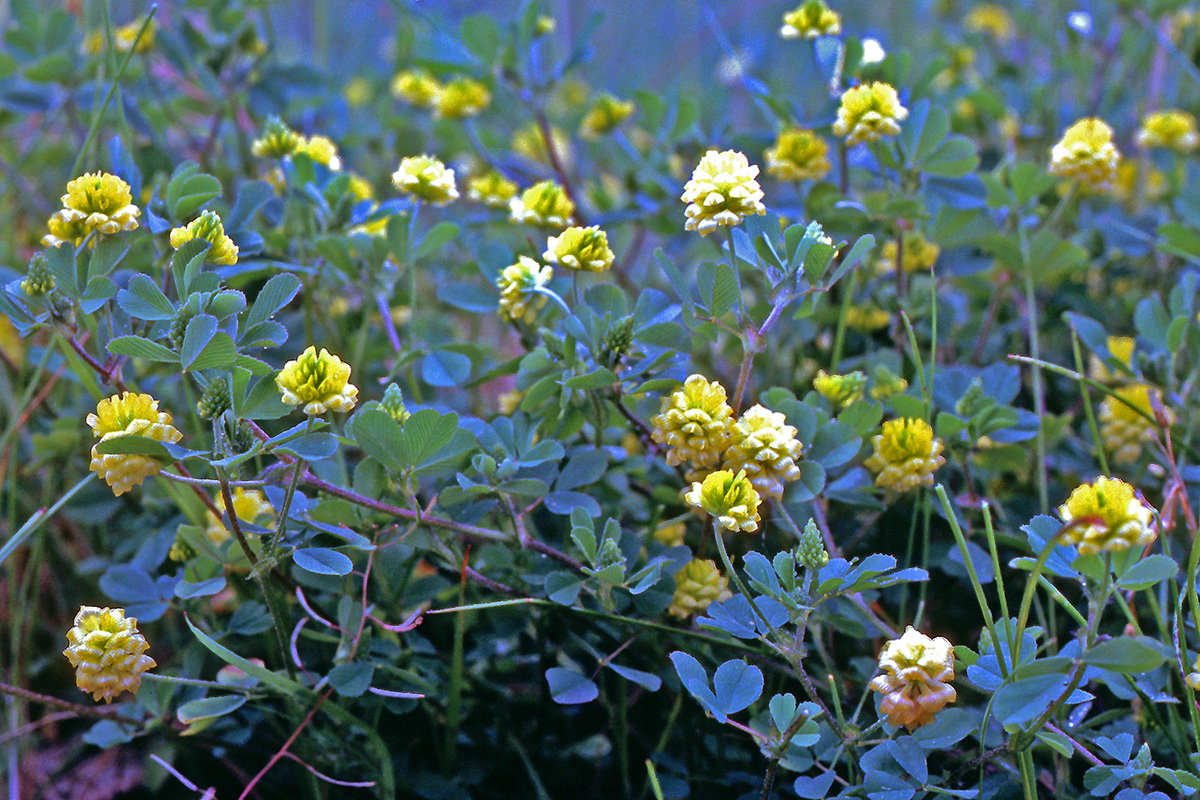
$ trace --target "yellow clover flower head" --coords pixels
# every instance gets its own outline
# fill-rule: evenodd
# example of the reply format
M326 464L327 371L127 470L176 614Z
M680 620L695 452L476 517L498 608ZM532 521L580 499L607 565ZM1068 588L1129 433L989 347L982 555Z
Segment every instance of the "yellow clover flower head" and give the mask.
M260 136L252 145L252 152L255 157L270 159L279 159L297 152L304 139L277 117L272 116L268 120Z
M600 93L593 102L580 124L580 135L591 141L614 131L632 116L636 109L634 101L623 101L608 93Z
M512 133L511 146L513 152L529 160L548 165L552 163L541 128L534 120ZM557 126L552 126L548 129L555 153L561 164L568 168L575 162L570 138L567 133Z
M468 180L466 195L468 200L495 208L507 208L518 191L518 186L495 170L489 170L483 174L473 177Z
M81 244L87 236L89 231L84 219L74 219L66 217L67 212L64 208L52 215L47 222L48 233L42 238L41 243L46 246L53 248L65 243L77 246ZM91 244L95 244L94 239Z
M310 346L295 360L288 362L276 377L276 383L281 392L283 403L295 406L303 405L303 411L310 416L322 415L328 409L343 412L353 410L359 389L349 382L351 367L323 348L318 355L314 346Z
M829 401L835 412L840 410L862 398L866 382L866 377L860 370L845 374L828 374L823 370L819 370L813 381L813 387L816 392Z
M867 332L875 331L886 327L891 318L887 311L873 306L869 307L862 305L853 305L848 309L846 318L848 327L852 329Z
M1197 130L1197 122L1194 116L1186 112L1178 110L1166 110L1150 113L1144 118L1135 140L1138 147L1143 149L1166 148L1182 153L1190 152L1200 145L1200 134Z
M695 482L684 498L690 505L715 517L722 528L730 531L751 533L757 531L760 520L758 511L760 496L743 470L735 474L729 470L721 470L711 473L701 482Z
M520 256L518 262L505 268L495 282L501 294L498 311L501 317L513 322L522 321L530 325L534 320L538 310L545 306L548 297L537 291L548 285L553 274L552 266L540 264L533 259L526 256Z
M682 387L664 399L659 413L651 419L652 440L668 448L665 456L667 463L673 466L688 462L698 469L716 467L729 444L732 425L732 409L727 402L726 390L719 382L706 380L702 375L694 374L686 379Z
M75 669L77 686L81 691L93 693L93 700L109 702L126 691L136 694L140 686L143 674L157 665L153 658L145 654L149 646L143 635L138 631L136 618L126 618L123 609L102 608L82 605L74 620L73 627L67 632L68 646L63 652Z
M326 166L333 171L340 171L342 164L336 145L330 138L322 135L315 135L300 139L294 153L302 153L308 156L314 162Z
M521 224L562 229L570 226L575 210L575 206L562 187L553 181L547 180L534 185L510 201L510 221Z
M1095 554L1106 551L1118 551L1133 547L1143 547L1157 538L1154 522L1155 511L1137 497L1132 486L1116 478L1100 477L1094 483L1078 486L1058 510L1062 520L1069 525L1064 540L1075 545L1081 554Z
M881 82L871 82L847 90L842 96L837 118L832 127L834 134L845 138L848 147L863 142L877 141L885 136L894 136L900 132L900 124L908 115L908 110L901 104L896 89L889 84Z
M1130 407L1111 396L1106 395L1099 409L1100 432L1103 443L1112 454L1112 461L1117 464L1135 463L1140 456L1144 446L1154 440L1155 424L1134 410L1135 408L1153 417L1154 413L1151 396L1161 404L1161 397L1158 390L1142 383L1116 388L1115 394L1135 407ZM1174 415L1167 407L1162 406L1169 425L1174 421Z
M269 525L276 519L276 511L271 503L261 491L254 489L246 489L240 486L232 488L233 510L239 520L253 524ZM218 546L231 537L223 517L219 517L208 510L206 517L205 535L209 541ZM214 504L224 512L228 511L222 495L218 493Z
M93 231L107 235L137 229L140 210L132 201L130 186L123 179L108 173L99 172L85 174L67 183L67 193L62 196L63 208L55 215L63 223L82 223L85 236Z
M237 263L239 250L232 240L225 234L222 221L217 213L210 211L205 211L188 225L172 229L170 236L171 247L177 250L187 242L196 239L207 240L211 245L206 260L216 265L232 265Z
M680 199L687 204L685 229L705 235L718 228L738 225L749 214L765 214L766 209L762 202L763 193L756 179L760 168L750 164L743 153L732 150L723 151L709 150L699 163L686 185Z
M767 173L781 180L789 181L810 180L820 180L829 173L831 166L828 155L828 146L825 140L810 130L798 128L792 128L780 132L773 146L765 152L766 168Z
M787 424L784 414L772 411L760 405L755 405L744 412L732 427L730 435L731 442L725 454L725 463L729 468L743 470L761 497L781 499L785 483L799 479L801 473L796 463L802 452L802 443L796 439L797 429Z
M547 241L547 248L543 255L544 260L578 270L600 272L610 269L615 255L609 247L606 233L597 226L589 227L570 227L558 236L550 236Z
M413 69L400 72L393 79L390 86L391 92L394 96L411 105L424 108L432 108L437 104L442 88L441 84L428 72L422 69Z
M1111 356L1127 366L1132 366L1132 359L1136 344L1136 340L1132 337L1112 336L1106 336L1106 345ZM1097 356L1093 355L1090 364L1090 373L1095 380L1107 383L1115 383L1125 380L1128 376L1123 372L1110 370L1104 362Z
M158 401L149 395L125 392L99 401L96 412L88 415L86 421L101 442L124 435L136 435L163 442L174 443L182 439L182 434L172 424L170 413L158 411ZM90 471L97 472L113 490L115 495L119 496L161 470L163 464L148 456L128 454L101 454L94 445L91 452Z
M732 596L728 586L728 579L722 575L716 564L711 560L692 559L681 569L674 576L676 586L672 602L667 612L678 619L685 619L696 614L704 612L711 603L725 600Z
M876 474L875 481L876 486L900 493L906 492L921 486L932 486L934 472L945 463L945 458L939 454L944 450L941 440L935 437L929 424L922 419L903 418L884 422L882 432L873 438L874 453L864 462L866 467Z
M1113 130L1107 123L1097 118L1086 118L1078 121L1068 128L1061 140L1052 148L1049 172L1053 175L1075 179L1088 189L1107 189L1116 176L1121 156L1113 141Z
M465 77L457 77L444 85L435 97L435 116L442 118L462 118L479 115L490 104L491 95L486 85L473 79Z
M840 15L835 12L822 0L807 0L795 9L784 14L780 35L783 39L813 39L823 36L835 36L841 33L842 27Z
M400 192L437 206L445 205L459 197L453 170L448 168L439 160L429 155L402 158L398 169L392 175L393 184Z
M940 710L957 699L956 691L949 683L955 678L953 650L949 641L943 637L931 638L909 626L901 638L887 642L880 654L879 668L883 673L870 681L869 688L883 695L879 708L890 724L911 731L933 721Z
M927 272L934 267L940 254L940 246L927 240L922 234L912 230L903 237L903 253L900 258L901 267L905 273ZM879 260L880 272L894 272L897 262L898 248L896 240L889 240L882 248Z
M674 547L683 544L686 533L686 526L684 522L680 521L675 521L661 525L653 531L652 535L654 540L668 547Z
M983 3L972 8L963 19L963 24L966 30L985 34L990 36L999 42L1004 43L1012 40L1015 34L1015 24L1006 9L1002 5L991 3Z

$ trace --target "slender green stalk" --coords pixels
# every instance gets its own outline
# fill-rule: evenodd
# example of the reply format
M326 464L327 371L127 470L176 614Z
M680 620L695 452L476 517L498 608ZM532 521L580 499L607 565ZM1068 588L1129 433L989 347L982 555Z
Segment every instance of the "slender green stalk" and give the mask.
M843 292L840 304L833 348L830 363L830 373L836 373L841 360L844 344L844 339L849 310L857 289L858 277L858 271L854 270L850 275L848 284Z
M1081 381L1079 387L1083 405L1090 432L1094 442L1097 461L1103 475L1111 475L1108 464L1103 441L1100 435L1087 386ZM1072 325L1072 344L1075 366L1078 374L1084 374L1084 369L1079 338L1076 329Z
M1037 361L1041 358L1039 319L1035 284L1027 231L1018 212L1016 218L1024 280L1029 345L1031 357ZM1049 512L1048 477L1048 470L1046 462L1046 440L1042 422L1046 414L1045 389L1040 371L1034 370L1032 374L1032 388L1034 404L1034 411L1039 421L1035 443L1035 450L1037 485L1040 512L1044 514Z
M24 541L57 513L68 502L97 475L91 472L60 498L50 508L40 510L31 517L0 548L0 563L4 562Z
M455 616L451 662L451 669L446 711L446 730L444 772L448 775L453 775L456 768L457 754L457 743L461 718L461 702L464 677L464 645L466 625L466 610L462 607L465 600L466 581L462 580L459 587L459 609Z
M728 234L728 244L730 260L731 265L734 271L737 284L738 318L739 326L745 327L746 317L744 305L742 284L738 259L736 253L734 235L734 228L730 226Z

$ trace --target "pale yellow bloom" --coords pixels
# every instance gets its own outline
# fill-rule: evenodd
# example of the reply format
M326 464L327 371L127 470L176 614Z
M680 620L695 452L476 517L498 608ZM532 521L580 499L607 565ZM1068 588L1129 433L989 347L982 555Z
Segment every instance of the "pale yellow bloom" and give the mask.
M1058 509L1060 517L1069 526L1063 540L1075 545L1081 554L1094 554L1106 551L1117 551L1135 547L1143 547L1155 540L1157 534L1154 524L1155 511L1137 497L1132 486L1116 478L1100 477L1093 483L1081 485L1074 490L1066 502Z
M945 463L945 458L940 455L943 449L942 441L935 437L929 424L921 419L903 418L884 422L881 433L872 438L874 453L864 462L866 467L876 474L875 483L878 487L902 493L919 487L933 485L933 473Z
M513 322L522 321L530 325L534 320L538 310L545 306L548 299L546 295L537 291L548 286L553 274L552 266L540 264L531 258L521 255L518 262L505 268L495 282L501 293L498 311L502 317Z
M137 628L137 619L126 618L123 609L102 608L83 605L75 617L73 627L66 633L69 645L63 653L76 670L76 681L78 689L93 694L93 700L109 702L127 690L135 695L139 690L143 674L158 665L147 653L149 645Z
M259 138L253 143L252 148L253 155L259 158L276 159L295 153L302 143L304 139L277 117L270 117L267 122Z
M908 110L901 104L896 89L887 83L873 82L848 89L842 96L837 118L832 128L835 135L845 137L847 145L879 140L884 137L897 135L900 131L900 124L908 115Z
M1113 141L1113 131L1105 122L1097 118L1087 118L1078 121L1068 128L1061 140L1052 148L1049 172L1054 175L1076 179L1086 188L1103 190L1110 186L1116 175L1121 156Z
M549 237L543 257L548 262L557 263L572 269L586 271L601 272L610 268L615 256L609 247L606 233L597 226L585 227L571 227L559 235Z
M467 185L467 199L490 207L499 208L508 207L518 190L518 186L495 170L490 170L482 175L475 176L469 179Z
M963 25L967 30L987 34L999 42L1006 43L1012 40L1015 34L1015 24L1006 9L1002 5L991 3L983 3L972 8L963 19Z
M391 82L391 91L394 96L412 105L427 108L434 107L442 90L441 84L429 73L421 68L399 72Z
M205 260L218 265L231 265L237 263L239 250L230 237L226 236L220 216L212 211L205 211L188 225L172 229L170 236L171 247L177 250L187 242L196 239L206 240L212 244Z
M822 0L807 0L795 9L784 14L780 35L783 39L814 39L821 36L835 36L841 33L842 25L840 16L835 12Z
M67 186L67 193L61 197L63 208L55 215L63 224L82 223L85 236L94 231L100 234L108 235L137 229L140 210L132 201L130 186L123 179L111 174L98 172L83 175L69 182Z
M866 383L866 377L862 372L857 370L847 374L828 374L823 370L819 370L813 381L813 387L816 392L830 401L835 413L863 397L863 393Z
M453 170L446 167L440 160L428 155L406 157L401 161L398 169L392 175L393 184L401 192L434 205L446 205L459 197Z
M510 217L514 223L563 229L570 226L575 210L575 206L561 186L547 179L535 185L510 201Z
M580 124L580 134L587 139L596 139L615 130L631 117L636 108L633 101L622 101L607 93L601 93L593 102Z
M326 166L331 170L336 171L341 169L342 163L335 144L330 138L322 135L315 135L301 139L296 148L295 152L305 154L316 163Z
M716 467L729 444L732 425L732 409L727 402L726 390L718 381L709 382L702 375L694 374L687 378L682 387L664 399L659 413L651 419L652 440L668 448L665 456L667 463L673 466L687 462L699 469Z
M710 560L692 559L681 569L674 576L676 586L672 602L668 610L670 615L682 619L704 612L712 602L722 601L732 596L728 586L728 580L720 571L716 564Z
M263 492L255 489L246 489L239 486L232 489L233 509L238 519L242 521L268 527L276 518L276 511ZM224 518L207 511L204 533L208 540L218 546L231 537L225 523ZM228 513L223 496L219 493L215 499L215 505L225 513Z
M920 232L912 231L903 236L903 253L900 261L904 273L927 272L934 267L940 254L940 247L935 243L929 241ZM897 260L897 240L890 240L883 245L878 263L881 272L894 272Z
M724 455L724 465L733 470L743 470L761 497L781 500L785 483L797 480L802 476L797 464L803 448L802 443L796 439L797 429L787 424L784 415L756 404L745 411L733 425L729 434L730 444Z
M99 401L96 412L88 415L86 421L101 442L125 435L135 435L169 443L178 442L183 436L172 424L170 413L158 411L158 401L149 395L126 392ZM91 452L90 471L97 472L113 490L115 495L119 496L161 470L163 465L155 459L144 455L120 454L101 454L94 445Z
M1195 117L1186 112L1178 110L1165 110L1151 113L1144 118L1135 138L1137 146L1143 149L1166 148L1182 153L1194 150L1200 143L1200 135L1197 131L1197 123Z
M462 118L479 115L491 102L491 93L483 83L466 77L457 77L442 86L434 99L435 116L446 118Z
M1115 394L1135 407L1130 407L1111 396L1106 395L1100 406L1098 415L1102 442L1112 454L1113 462L1119 464L1135 462L1141 456L1144 446L1152 442L1155 434L1155 424L1133 408L1154 417L1151 396L1161 404L1161 396L1157 389L1141 383L1115 388ZM1163 411L1169 422L1173 422L1174 414L1163 405Z
M825 177L831 169L828 153L829 149L825 140L811 130L793 128L780 132L774 145L765 152L766 166L767 173L781 180L819 180Z
M720 227L739 225L747 215L765 213L766 209L762 202L763 193L756 179L760 168L750 164L743 153L731 150L723 151L709 150L695 169L680 198L687 205L685 229L706 235Z
M728 531L753 533L758 530L760 519L758 512L760 497L743 470L735 474L727 469L709 473L702 482L694 482L690 490L685 495L685 500L694 507L716 518L719 525Z
M884 695L879 708L893 726L902 726L911 731L933 721L940 710L957 699L956 691L949 683L955 678L953 649L949 641L943 637L931 638L909 626L900 638L887 643L880 654L879 668L883 673L870 681L869 688Z
M288 362L276 377L276 383L281 392L283 402L289 405L302 406L305 413L311 416L321 415L328 409L344 412L355 408L358 388L349 382L351 367L323 348L318 355L315 346L310 346L295 360Z

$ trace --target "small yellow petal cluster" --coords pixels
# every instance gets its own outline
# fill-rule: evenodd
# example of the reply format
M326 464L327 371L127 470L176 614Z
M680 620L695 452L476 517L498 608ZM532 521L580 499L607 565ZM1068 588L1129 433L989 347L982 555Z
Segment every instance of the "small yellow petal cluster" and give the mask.
M467 186L467 199L494 208L506 208L515 196L519 187L496 170L490 170L483 174L469 178Z
M554 270L548 265L542 265L533 259L522 255L516 263L506 267L496 281L497 286L501 293L498 311L501 317L513 322L522 321L530 325L534 320L538 310L545 306L548 297L536 290L546 287L549 283Z
M699 471L717 466L729 444L732 424L732 409L729 405L725 388L717 381L708 382L702 375L694 374L686 379L682 387L664 399L659 414L651 419L653 441L668 447L665 456L667 463L673 466L688 462Z
M723 151L709 150L699 163L685 187L680 199L687 204L685 229L706 235L719 227L739 225L748 214L765 214L766 209L762 202L763 193L756 179L760 168L750 164L743 153L732 150Z
M1116 478L1100 477L1093 483L1081 485L1072 492L1065 504L1059 507L1059 514L1068 527L1064 540L1076 546L1081 554L1095 554L1107 551L1118 551L1133 547L1143 547L1156 539L1157 535L1154 525L1154 510L1137 497L1132 486Z
M904 273L927 272L933 268L940 254L940 246L927 240L920 232L912 231L903 237L903 253L899 260ZM898 248L896 240L890 240L883 246L878 263L881 272L894 272L897 262Z
M270 117L264 127L261 136L252 144L252 152L255 157L269 159L279 159L295 153L304 139L278 117Z
M314 162L323 165L334 171L340 171L342 164L336 145L330 138L322 135L314 135L309 137L301 138L296 146L295 153L307 155Z
M758 511L760 496L743 470L735 474L729 470L720 470L708 474L702 482L694 482L690 491L685 494L685 499L690 505L715 517L722 528L730 531L751 533L758 530L760 519Z
M206 260L216 265L231 265L237 263L239 250L232 240L225 234L222 221L218 214L212 211L205 211L188 225L172 229L170 236L171 247L177 250L187 242L197 239L207 240L211 244Z
M1161 397L1158 390L1140 383L1114 389L1117 396L1131 404L1132 408L1113 397L1106 395L1099 408L1100 433L1103 443L1112 454L1112 461L1117 464L1132 463L1138 460L1145 445L1152 441L1155 433L1155 424L1134 410L1135 408L1154 418L1151 396L1161 404ZM1164 406L1163 410L1169 422L1173 422L1174 414Z
M399 424L403 424L411 415L404 402L402 391L396 383L389 383L380 402L380 408Z
M681 521L677 521L661 525L653 531L653 538L658 542L668 547L674 547L683 544L686 533L686 525Z
M731 429L729 446L724 456L724 463L730 469L743 471L761 497L781 500L785 483L799 479L801 474L796 462L800 457L803 445L796 438L797 428L787 425L784 414L772 411L759 404L745 410Z
M883 695L879 708L892 726L903 727L911 731L933 721L940 710L957 699L956 691L949 683L955 678L953 650L949 641L943 637L931 638L909 626L899 639L889 641L880 653L879 668L884 674L875 677L869 684L869 688Z
M575 210L574 204L560 185L549 179L534 185L510 201L510 218L514 223L562 229L570 226Z
M132 49L133 53L142 54L154 48L157 23L151 18L141 39L136 38L143 24L141 20L136 20L126 25L114 28L112 32L114 48L119 52L128 53ZM105 41L104 31L96 30L88 35L84 41L84 51L90 55L97 55L102 52Z
M402 158L397 170L392 175L393 184L401 193L411 195L418 199L438 206L445 205L459 197L453 170L448 168L439 160L429 155Z
M140 686L143 674L157 665L153 658L145 654L149 646L143 635L138 631L136 618L126 618L123 609L117 609L82 606L75 617L73 627L66 633L69 645L63 652L75 669L77 686L81 691L93 693L93 700L109 702L126 691L136 694Z
M586 271L601 272L610 268L615 257L609 246L606 233L597 226L589 227L571 227L559 235L549 237L543 257L546 261L557 263L572 269Z
M323 348L318 355L314 346L310 346L295 360L288 362L276 377L276 383L281 392L283 403L295 406L303 405L303 411L310 416L322 415L328 409L344 412L355 408L358 388L349 382L351 367Z
M172 424L170 413L158 411L158 401L149 395L125 392L99 401L96 412L88 415L86 421L101 442L125 435L134 435L170 443L178 442L183 436ZM162 464L149 456L128 454L101 454L94 445L91 452L90 471L97 472L113 490L115 495L119 496L161 470Z
M853 305L847 310L846 321L847 326L855 330L870 332L886 327L891 318L887 311L877 307L868 307L860 305Z
M6 316L0 314L0 351L12 364L19 364L23 363L25 355L24 343L18 331Z
M819 370L813 381L813 387L816 392L829 401L835 412L839 411L862 398L866 382L866 377L860 370L845 374L828 374L823 370Z
M894 136L900 132L900 124L908 115L908 110L901 104L896 89L889 84L881 82L871 82L847 90L842 96L836 120L832 128L834 135L845 137L848 147L863 142L877 141L885 136Z
M711 560L692 559L681 569L674 576L676 586L672 602L668 610L669 614L680 619L685 619L706 610L711 603L725 600L732 596L728 586L728 579L722 575L716 564Z
M537 162L548 166L552 164L546 145L546 141L541 128L534 120L512 133L511 148L513 152L531 161ZM557 126L550 126L549 131L555 154L561 164L570 169L574 162L574 156L570 138L566 132Z
M1088 189L1105 189L1110 186L1116 175L1121 156L1113 141L1113 130L1107 123L1097 118L1086 118L1078 121L1068 128L1059 142L1052 147L1049 171L1053 175L1076 179Z
M1132 366L1132 359L1136 344L1134 337L1106 336L1106 345L1110 355L1120 362L1127 366ZM1118 371L1114 373L1099 357L1093 356L1090 363L1090 372L1093 379L1106 383L1116 383L1124 380L1128 377L1127 373Z
M239 486L233 488L233 510L239 520L253 524L268 525L276 518L276 511L271 503L261 491L253 489L245 489ZM212 544L219 545L230 537L230 533L226 527L224 519L208 511L206 515L205 535ZM223 512L228 513L222 495L218 494L215 503Z
M63 208L54 214L49 223L51 234L43 242L51 247L62 241L73 241L77 244L93 232L107 235L137 229L140 210L132 201L130 186L122 179L109 173L97 172L83 175L67 183L67 193L61 197ZM52 236L56 241L48 241Z
M623 101L607 93L601 93L596 98L580 123L580 135L587 139L594 140L615 130L631 117L637 108L633 101Z
M1015 24L1006 9L1001 5L990 3L983 3L972 8L963 19L964 28L969 31L987 34L999 42L1005 43L1011 40L1015 34Z
M358 173L351 172L347 174L348 181L347 184L347 190L354 198L356 202L360 202L374 199L375 193L373 186L368 180Z
M394 96L414 106L425 108L431 108L435 106L442 89L441 84L428 72L422 69L400 71L393 79L390 88Z
M784 14L780 35L783 39L813 39L823 36L834 36L840 34L842 29L841 18L822 0L807 0L795 9Z
M483 83L467 77L457 77L442 86L434 99L435 116L443 118L462 118L479 115L491 102L491 93Z
M864 462L866 467L876 474L875 481L876 486L900 493L906 492L921 486L932 486L934 472L945 463L945 458L939 454L944 450L941 440L935 437L929 424L922 419L902 418L884 422L882 432L873 438L874 453Z
M1135 139L1137 146L1143 149L1166 148L1182 153L1190 152L1200 145L1200 134L1197 130L1197 122L1194 116L1186 112L1178 110L1166 110L1150 113L1143 119Z
M780 132L773 146L765 152L766 168L767 173L781 180L789 181L810 180L820 180L830 172L831 165L828 155L829 149L825 140L811 130L796 128L792 128Z

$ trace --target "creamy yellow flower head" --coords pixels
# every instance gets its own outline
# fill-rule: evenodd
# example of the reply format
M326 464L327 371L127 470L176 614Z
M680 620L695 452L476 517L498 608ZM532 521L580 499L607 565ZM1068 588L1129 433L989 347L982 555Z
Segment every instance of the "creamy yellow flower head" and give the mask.
M198 239L207 240L211 245L206 260L216 265L231 265L237 263L239 250L230 237L226 236L220 216L212 211L205 211L188 225L172 229L170 236L170 245L175 249L182 247L186 242Z
M652 534L654 540L668 547L674 547L683 544L686 533L686 524L680 520L662 525L655 529Z
M1165 110L1151 113L1144 118L1135 139L1137 146L1143 149L1166 148L1180 152L1190 152L1200 145L1200 135L1197 131L1197 123L1195 117L1186 112L1178 110Z
M919 231L911 231L903 237L903 253L900 259L901 267L905 273L927 272L934 267L940 254L939 245L929 241ZM890 240L883 245L878 264L881 272L894 272L897 260L897 240Z
M534 120L513 132L511 143L511 148L513 152L525 158L548 166L552 164L541 128ZM557 126L549 127L550 140L554 147L555 154L562 165L568 169L574 164L574 154L570 138L567 133Z
M1015 25L1011 17L1002 5L990 3L983 3L972 8L963 19L963 24L966 30L987 34L999 42L1006 43L1012 40L1015 34Z
M596 139L603 135L613 132L632 116L635 111L636 107L633 101L623 101L607 93L602 93L596 97L580 124L580 134L587 139Z
M88 227L84 219L68 219L66 210L59 210L48 219L47 223L48 233L42 238L41 243L47 247L53 248L63 244L78 246L85 240L89 232ZM94 247L96 243L94 237L89 244Z
M270 117L267 122L259 138L253 143L252 148L253 155L259 158L274 159L279 159L297 152L304 139L277 117Z
M371 183L361 175L357 173L351 172L346 174L348 178L347 189L357 202L374 199L375 195L374 189Z
M840 16L835 12L822 0L807 0L795 9L784 14L780 35L783 39L814 39L821 36L835 36L841 33L842 27Z
M77 686L81 691L93 693L93 700L110 702L125 691L136 694L140 687L143 673L157 666L155 660L146 655L149 645L137 628L137 619L125 617L124 610L89 606L82 606L75 617L73 627L66 633L69 645L63 652L75 669Z
M875 483L878 487L901 493L923 486L932 486L934 472L945 463L945 458L939 454L944 450L941 440L935 437L929 424L922 419L902 418L884 422L881 433L873 438L874 453L864 462L866 467L876 474Z
M1153 441L1155 433L1155 424L1137 411L1153 417L1152 396L1161 406L1161 396L1158 390L1144 383L1115 388L1116 395L1130 404L1133 408L1112 396L1106 395L1100 406L1099 415L1101 438L1105 446L1112 454L1113 462L1119 464L1136 462L1141 455L1145 445ZM1162 406L1168 422L1173 423L1174 415L1169 408Z
M149 395L127 392L99 401L96 412L88 415L86 421L101 442L125 435L135 435L169 443L178 442L183 436L172 424L172 416L168 413L158 411L158 401ZM118 497L162 469L162 463L148 456L124 454L101 454L94 445L91 452L90 471L97 472L113 490Z
M553 275L552 267L540 264L533 259L526 256L520 256L518 262L505 268L497 279L496 284L501 293L498 310L501 317L513 322L522 321L530 325L534 320L538 310L545 306L548 297L537 290L547 287Z
M1124 365L1131 367L1133 355L1136 345L1136 341L1133 337L1113 336L1106 336L1106 346L1111 356ZM1128 379L1128 374L1122 371L1112 371L1107 366L1098 356L1093 355L1090 362L1089 371L1092 378L1098 381L1106 383L1119 383Z
M354 408L358 391L357 387L349 383L351 367L322 347L319 356L314 346L310 346L295 360L288 362L276 377L276 383L281 392L283 402L289 405L302 406L305 413L311 416L322 415L327 409L344 412Z
M606 233L597 226L589 227L571 227L559 235L549 237L543 257L548 262L557 263L572 269L586 271L601 272L610 268L615 256L609 247Z
M495 170L490 170L483 174L468 179L466 196L468 200L495 208L507 208L518 191L518 186Z
M1094 483L1081 485L1072 492L1065 504L1059 507L1059 514L1068 528L1063 540L1076 546L1081 554L1094 554L1106 551L1116 551L1145 546L1155 540L1157 534L1154 522L1155 511L1137 497L1132 486L1116 478L1100 477Z
M651 419L652 440L668 448L665 456L667 463L673 466L688 462L698 470L717 466L729 443L732 425L732 409L729 405L725 388L717 381L708 382L702 375L694 374L685 379L684 385L664 399L659 413Z
M797 128L781 131L773 146L765 152L766 168L767 173L781 180L793 181L804 180L819 180L825 177L831 169L828 153L828 146L824 139L810 130Z
M762 202L763 193L756 179L760 168L750 164L743 153L731 150L723 151L709 150L699 163L686 185L680 199L687 204L685 229L706 235L720 227L739 225L747 215L765 213L766 209Z
M271 524L276 519L276 511L271 503L261 491L253 489L246 489L240 486L232 488L233 509L238 519L244 522L266 526ZM230 534L225 525L224 517L219 517L207 510L206 515L205 535L212 544L219 545L229 538ZM214 503L223 513L229 513L222 495L218 494Z
M847 145L875 141L887 136L897 135L900 131L900 124L908 115L908 110L901 104L896 89L887 83L873 82L848 89L842 96L837 118L832 129L835 135L845 137Z
M415 106L425 108L432 108L437 104L439 95L443 89L441 85L428 71L421 69L413 69L400 72L393 79L390 86L392 94L403 101Z
M760 497L743 470L735 474L727 469L710 473L702 482L695 482L685 496L685 500L694 507L714 517L722 528L730 531L751 533L758 530L760 519L758 511Z
M487 108L491 100L490 90L482 83L467 77L457 77L444 85L435 97L435 116L443 118L463 118L477 115Z
M728 579L722 575L716 564L710 560L692 559L681 569L674 576L676 586L672 602L667 612L678 619L684 619L705 611L711 603L725 600L732 596L728 586Z
M66 193L61 197L63 208L55 215L63 224L82 223L86 235L95 232L108 235L137 229L140 210L132 201L130 186L122 179L112 174L98 172L83 175L69 182Z
M1103 190L1110 186L1116 175L1121 156L1113 141L1113 130L1104 121L1097 118L1085 118L1074 123L1064 134L1062 138L1052 149L1049 172L1054 175L1076 179L1086 188Z
M445 205L459 197L453 170L446 167L440 160L428 155L405 157L400 163L398 170L392 174L393 185L401 192L437 206Z
M1166 173L1151 162L1146 162L1146 171L1142 171L1138 160L1122 159L1118 166L1116 176L1110 190L1113 197L1123 202L1131 202L1136 197L1140 187L1143 201L1150 203L1159 202L1172 192L1172 186ZM1144 181L1140 178L1144 174Z
M550 180L541 182L526 190L518 197L514 197L510 202L510 217L513 222L521 224L562 229L570 226L575 210L575 206L561 186Z
M830 401L835 413L863 397L863 393L866 383L866 377L862 372L857 370L847 374L828 374L823 370L819 370L813 381L813 387L816 392Z
M797 463L803 448L802 443L796 439L797 429L787 424L784 414L770 410L760 405L755 405L744 412L730 430L730 444L724 456L724 464L730 469L744 471L761 497L781 499L785 483L799 479L801 474Z
M336 145L330 138L322 135L314 135L300 140L294 153L302 153L308 156L314 162L326 166L333 171L340 171L342 164Z
M956 691L949 683L955 678L953 649L948 640L942 637L932 639L909 626L901 637L886 644L880 654L879 668L883 673L870 681L869 688L884 695L880 704L880 710L892 725L905 728L911 731L933 721L940 710L957 699Z

